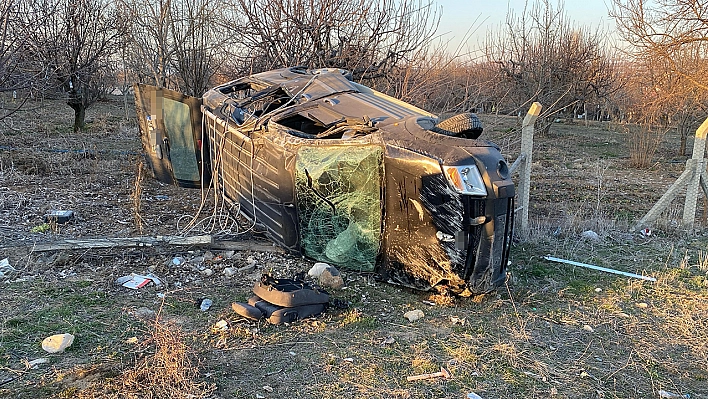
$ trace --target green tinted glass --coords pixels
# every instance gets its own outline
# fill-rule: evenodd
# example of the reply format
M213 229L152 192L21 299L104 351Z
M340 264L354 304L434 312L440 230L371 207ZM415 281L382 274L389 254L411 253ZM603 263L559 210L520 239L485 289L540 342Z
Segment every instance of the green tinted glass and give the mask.
M170 158L175 178L179 180L194 181L200 181L199 170L196 157L193 131L191 121L191 115L189 105L166 98L163 101L164 122L166 131L169 138L170 152Z

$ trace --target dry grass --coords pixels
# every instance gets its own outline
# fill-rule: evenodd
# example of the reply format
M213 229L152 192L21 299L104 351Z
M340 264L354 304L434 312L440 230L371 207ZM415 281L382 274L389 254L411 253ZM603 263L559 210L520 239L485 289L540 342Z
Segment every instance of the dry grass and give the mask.
M532 238L513 247L508 285L493 293L465 299L412 291L375 281L371 275L344 272L348 289L334 292L335 297L351 304L348 310L331 309L319 318L279 327L240 319L230 309L230 302L245 300L263 269L287 276L312 266L308 260L265 253L236 253L231 260L220 250L221 262L196 261L205 251L197 248L146 248L37 254L2 248L19 272L0 284L0 384L15 375L19 378L0 386L1 398L77 397L252 398L460 398L473 391L485 398L657 398L659 389L708 399L708 249L707 237L682 232L672 222L680 216L680 204L667 211L649 239L626 231L629 226L646 212L683 170L685 159L674 157L671 141L662 142L649 170L629 168L629 150L623 132L608 131L604 125L581 126L568 123L554 125L546 137L538 138L534 157L531 207ZM201 207L200 192L160 185L141 171L130 154L108 153L45 152L46 148L136 150L139 146L134 127L123 121L121 108L108 102L95 111L93 126L76 135L62 129L72 123L55 107L35 107L16 118L0 137L0 146L22 146L14 151L0 151L0 232L4 245L76 237L139 235L136 213L141 216L143 235L169 235ZM501 144L510 162L518 149L517 118L496 117L485 136ZM655 284L544 261L546 254L657 277ZM168 282L167 291L149 287L134 291L112 284L118 276L151 270ZM59 207L77 211L77 221L45 232L32 233L46 210ZM75 344L63 354L47 355L38 345L45 336L67 331L76 335ZM138 308L161 309L162 322L146 328L131 315ZM225 267L242 267L250 256L260 265L255 272L227 280L220 272ZM442 366L451 371L454 378L407 382L405 376L436 371ZM422 309L426 317L411 324L402 315L410 309ZM47 356L51 364L27 370L28 361ZM209 312L198 311L198 303L206 296L215 302ZM580 232L590 229L600 234L597 242L581 239ZM191 261L177 268L170 260L179 255ZM222 318L229 324L226 330L211 329ZM214 270L210 277L200 271L206 266ZM140 345L124 342L137 335ZM163 305L157 294L168 294Z
M103 399L120 398L130 399L175 398L191 398L195 399L204 398L214 391L215 387L204 382L200 382L199 371L190 357L194 356L186 342L186 338L179 327L172 323L158 321L151 322L149 339L141 343L138 354L141 358L137 360L135 365L121 373L116 377L91 384L87 387L74 393L76 397L80 399L99 398Z

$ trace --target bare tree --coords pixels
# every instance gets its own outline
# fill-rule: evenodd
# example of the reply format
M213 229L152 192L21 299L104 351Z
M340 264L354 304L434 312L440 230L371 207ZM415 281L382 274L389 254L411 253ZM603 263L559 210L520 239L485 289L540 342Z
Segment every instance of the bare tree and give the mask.
M16 22L19 1L15 0L8 0L0 4L0 92L15 91L19 89L24 88L28 85L26 75L22 73L21 62L20 64L22 45L26 38L26 29L18 24ZM0 121L14 113L25 102L23 101L12 109L5 111L0 114Z
M128 22L125 45L131 49L124 54L124 60L128 66L137 76L140 81L149 81L160 88L169 87L168 79L170 75L169 67L175 51L172 39L170 19L172 0L120 0L118 6L121 17Z
M74 111L74 132L84 127L86 109L105 93L105 71L109 58L116 50L116 46L122 33L121 24L108 0L24 0L21 26L34 26L23 49L34 62L33 68L42 73L44 83L48 89L60 89L64 93L67 103Z
M228 41L225 37L228 33L218 22L217 18L218 12L213 7L214 2L207 0L181 0L173 2L170 15L170 28L174 50L174 56L171 64L178 73L178 84L182 92L192 96L200 96L211 87L211 81L221 60L225 55L225 46Z
M311 67L336 67L350 70L356 79L371 80L388 76L398 64L405 62L417 50L427 45L437 28L438 16L432 3L415 0L287 0L280 1L259 0L232 0L233 13L244 18L237 27L233 26L234 22L228 21L230 31L237 36L241 45L239 51L235 54L244 72L259 71L281 67L299 65Z
M585 113L585 105L591 102L597 103L617 87L615 62L599 31L593 32L586 28L574 26L565 14L561 4L554 8L548 0L539 0L532 5L529 12L524 11L519 18L511 11L503 28L488 35L485 47L488 63L496 66L499 82L497 86L499 98L506 98L506 102L498 101L510 112L533 101L544 103L544 115L552 114L563 109L574 109L576 113Z
M226 49L235 35L225 28L226 24L222 23L223 15L232 15L227 6L206 0L121 0L119 6L121 14L129 23L126 45L130 50L124 54L124 60L139 81L152 83L158 87L164 87L178 90L193 96L199 96L214 84L212 79L226 56Z
M703 90L708 90L708 66L705 62L691 63L680 62L687 56L695 60L704 59L708 48L708 8L703 0L686 0L678 1L660 0L656 1L640 0L614 0L612 14L617 22L619 32L625 40L634 46L635 54L646 59L662 58L671 66L670 72L682 76L693 85Z
M674 1L614 0L612 14L616 19L620 34L632 46L628 49L629 57L642 73L635 76L644 79L641 85L636 85L639 92L637 100L634 104L637 122L658 125L666 128L675 126L681 140L679 155L685 155L687 138L691 130L695 129L699 123L698 113L705 113L708 103L708 63L705 58L708 53L708 9L704 1L696 0Z

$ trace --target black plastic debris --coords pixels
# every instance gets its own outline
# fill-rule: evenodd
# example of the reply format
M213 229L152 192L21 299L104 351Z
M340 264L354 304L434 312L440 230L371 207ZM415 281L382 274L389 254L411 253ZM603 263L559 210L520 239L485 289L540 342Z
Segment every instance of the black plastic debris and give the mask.
M272 324L279 324L292 322L305 318L318 315L326 309L330 298L328 293L310 285L301 280L293 279L277 279L265 274L254 286L253 291L255 295L250 298L247 303L236 302L232 304L232 309L241 316L254 320L265 318Z
M45 222L48 223L65 224L74 218L74 212L70 210L50 210L45 216Z

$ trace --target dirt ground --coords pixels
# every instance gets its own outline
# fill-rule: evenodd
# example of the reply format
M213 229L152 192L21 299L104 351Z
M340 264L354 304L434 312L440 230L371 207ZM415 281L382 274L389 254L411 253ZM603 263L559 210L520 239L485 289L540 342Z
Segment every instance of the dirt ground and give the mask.
M230 303L247 299L254 282L266 271L283 278L311 268L313 261L280 254L277 249L233 251L200 247L153 245L140 247L45 251L39 246L65 239L217 234L270 246L268 241L246 227L239 227L223 208L215 208L211 197L203 201L200 191L162 185L141 168L140 146L133 110L117 98L90 108L88 130L72 133L70 109L59 101L32 102L0 124L0 259L7 258L13 269L0 278L0 398L74 397L148 397L145 386L163 384L181 388L183 392L153 397L255 398L464 398L472 392L483 398L595 398L708 397L708 239L700 201L696 232L678 229L683 200L679 197L647 236L629 231L683 171L686 157L676 157L677 137L666 135L650 169L629 168L626 135L615 125L569 121L555 123L549 133L535 138L530 217L532 230L529 239L513 245L509 282L495 293L471 298L451 298L380 283L374 275L343 270L347 288L333 291L333 296L349 304L348 309L330 309L320 317L279 326L247 321L231 311ZM498 143L510 162L518 156L520 137L517 118L482 115L487 137ZM656 277L656 283L545 261L547 255ZM131 290L114 283L121 275L152 272L164 283ZM41 349L42 339L56 333L71 333L77 338L64 353L48 354ZM45 223L44 216L49 210L73 210L76 218L64 225ZM408 375L435 372L446 367L453 377L407 382ZM228 279L222 270L255 262L256 268ZM404 311L420 308L426 316L412 323L403 318ZM205 313L198 308L204 297L214 301ZM598 241L581 237L585 230L597 232ZM174 362L156 361L162 352Z

